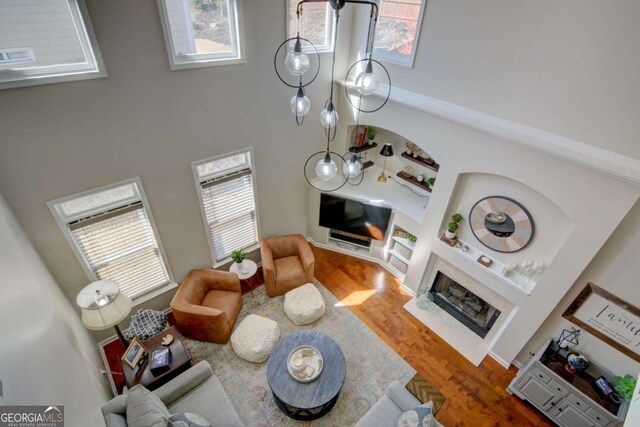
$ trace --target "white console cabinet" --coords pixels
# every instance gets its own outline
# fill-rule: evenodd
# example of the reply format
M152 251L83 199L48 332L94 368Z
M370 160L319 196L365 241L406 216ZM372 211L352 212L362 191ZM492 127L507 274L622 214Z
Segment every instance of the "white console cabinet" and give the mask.
M565 427L618 427L624 419L628 407L628 403L616 404L608 399L602 399L590 385L596 376L604 375L609 381L613 381L613 376L604 370L595 366L591 368L598 371L592 373L586 372L573 375L564 370L564 357L554 352L552 340L550 338L531 361L520 370L507 389L508 392L528 401L558 425Z

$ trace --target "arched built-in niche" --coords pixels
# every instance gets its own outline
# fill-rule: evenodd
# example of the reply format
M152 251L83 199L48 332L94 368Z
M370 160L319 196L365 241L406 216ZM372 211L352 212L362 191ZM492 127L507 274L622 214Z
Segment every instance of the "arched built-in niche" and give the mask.
M386 142L392 145L394 156L386 158L386 169L389 175L393 175L402 185L406 185L410 188L429 190L424 183L430 178L435 178L440 165L429 153L428 149L405 138L397 133L387 129L375 127L377 132L372 144L367 141L366 134L371 125L348 126L346 148L356 152L361 156L363 163L372 162L379 167L383 166L385 158L379 153ZM396 173L406 170L411 177L404 176L410 179L400 179ZM422 184L415 178L420 175ZM407 148L411 146L415 147L408 152Z
M441 226L443 233L453 213L459 212L464 219L458 231L458 238L469 243L494 260L504 263L518 263L524 260L539 261L549 266L574 229L575 225L570 218L558 205L536 190L518 181L502 176L486 173L464 173L459 176L453 193L450 199L447 214L443 219ZM469 213L477 202L489 196L501 196L515 201L527 210L533 222L534 232L532 239L522 250L511 252L503 252L491 249L483 244L472 231L469 222Z

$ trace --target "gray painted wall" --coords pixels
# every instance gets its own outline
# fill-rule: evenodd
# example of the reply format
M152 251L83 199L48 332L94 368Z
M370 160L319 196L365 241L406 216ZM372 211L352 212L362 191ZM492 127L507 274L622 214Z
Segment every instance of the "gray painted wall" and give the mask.
M640 2L629 0L605 2L599 0L527 1L499 0L472 1L466 0L428 0L414 67L389 66L393 84L402 88L547 131L640 159L640 121L636 119L640 106L639 56L640 38L637 24L640 20ZM354 38L352 46L356 49L360 46ZM361 21L358 28L364 28Z
M4 90L0 97L0 126L3 130L0 146L0 189L20 219L32 241L67 296L74 302L77 291L90 282L46 207L47 200L137 176L141 177L173 274L179 283L191 269L211 266L211 260L190 166L192 162L253 145L255 151L260 222L263 236L300 232L306 234L306 184L302 176L302 167L307 156L324 146L324 133L317 118L328 91L329 76L326 67L309 91L312 102L311 117L301 129L297 127L289 109L289 100L293 92L278 81L273 70L273 53L285 36L285 2L244 1L244 34L246 38L246 64L170 72L156 0L123 1L88 1L88 7L109 76L105 79ZM166 309L173 294L169 292L146 305Z
M42 262L0 193L0 308L0 323L3 327L0 331L0 380L3 384L3 404L8 405L65 405L66 426L104 426L100 407L109 397L107 378L99 375L101 361L86 329L82 325L79 318Z

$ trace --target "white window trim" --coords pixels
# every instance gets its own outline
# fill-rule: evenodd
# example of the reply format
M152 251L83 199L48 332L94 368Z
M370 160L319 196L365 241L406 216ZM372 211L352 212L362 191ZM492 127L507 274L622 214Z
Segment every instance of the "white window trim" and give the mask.
M233 14L235 19L235 34L232 34L232 38L235 38L237 49L237 55L233 57L220 57L220 54L204 54L184 55L188 60L181 60L173 53L175 52L170 30L169 21L164 0L157 0L158 7L161 20L170 67L172 71L205 67L241 64L246 63L245 52L244 28L242 0L234 0L236 8ZM193 28L188 26L191 33Z
M83 70L77 70L77 65L71 64L53 65L31 69L17 70L6 70L0 71L0 89L7 89L21 87L65 82L90 79L105 78L108 76L92 25L86 5L85 0L68 0L69 9L74 18L74 22L79 22L85 29L88 39L88 44L82 36L79 39L84 51L92 53L95 60L95 69ZM15 80L1 81L4 75L17 76ZM36 71L44 68L48 68L52 71L46 75Z
M134 299L132 304L135 306L139 305L149 300L178 286L172 272L154 219L140 177L134 178L76 193L52 200L48 201L47 205L54 216L55 220L89 279L93 281L99 280L82 253L72 235L70 228L58 211L57 206L68 201L114 188L128 185L134 183L140 195L139 199L142 203L144 211L148 218L158 245L158 249L169 278L169 284L163 286L152 290Z
M208 228L208 222L202 195L201 190L201 182L198 174L197 167L202 164L244 153L249 153L251 162L251 173L254 197L256 222L256 226L258 238L258 242L245 250L248 252L254 251L260 247L261 235L259 208L256 181L256 171L254 151L252 146L247 148L201 160L191 163L193 176L198 200L200 208L203 226L204 226L213 266L214 269L233 261L230 257L217 261L212 237Z
M376 48L373 49L373 53L374 59L380 60L382 62L401 66L409 68L413 68L421 34L421 29L424 19L424 17L428 0L422 0L416 31L416 34L411 55L403 55Z
M325 39L330 38L330 43L319 46L315 46L319 54L326 53L332 53L335 48L334 29L335 22L333 13L326 13L326 26ZM285 37L288 39L296 36L296 34L289 34L289 27L290 19L298 19L294 16L291 16L289 12L289 0L285 0ZM313 52L313 49L303 44L303 52ZM328 2L327 7L332 10ZM300 35L304 38L304 33ZM292 49L292 44L288 47Z

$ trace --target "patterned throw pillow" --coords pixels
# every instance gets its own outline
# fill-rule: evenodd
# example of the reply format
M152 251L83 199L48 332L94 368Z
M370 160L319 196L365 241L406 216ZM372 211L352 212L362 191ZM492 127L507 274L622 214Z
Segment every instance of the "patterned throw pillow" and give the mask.
M129 341L135 337L142 341L144 341L158 334L164 330L167 322L167 315L162 312L148 309L139 310L139 311L131 317L131 323L128 329L123 332L124 337Z
M433 419L432 402L429 402L404 412L398 420L397 425L399 427L433 427L434 425Z
M211 427L211 425L208 421L198 414L186 412L187 413L181 413L173 414L169 417L168 422L169 422L168 426L173 427Z

